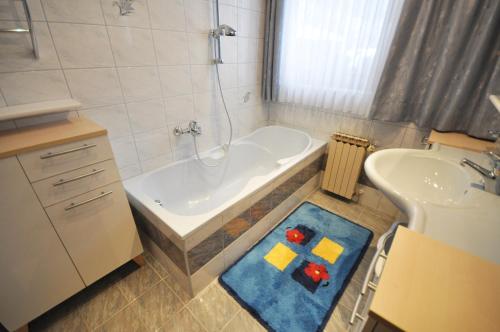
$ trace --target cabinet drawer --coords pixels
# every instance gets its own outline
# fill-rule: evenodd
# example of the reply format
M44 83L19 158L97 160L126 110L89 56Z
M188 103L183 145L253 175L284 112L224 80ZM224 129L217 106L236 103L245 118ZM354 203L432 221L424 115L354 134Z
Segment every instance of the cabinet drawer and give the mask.
M108 160L103 162L98 163L72 171L55 176L50 178L33 183L33 186L43 206L46 207L78 195L88 192L97 188L120 180L117 169L113 160Z
M113 154L107 136L102 136L93 138L55 146L45 149L28 152L18 155L18 157L27 175L31 182L37 181L43 179L102 161L113 158Z
M46 209L48 215L83 279L86 285L89 285L118 267L141 253L142 248L126 197L121 182L111 184L54 205Z

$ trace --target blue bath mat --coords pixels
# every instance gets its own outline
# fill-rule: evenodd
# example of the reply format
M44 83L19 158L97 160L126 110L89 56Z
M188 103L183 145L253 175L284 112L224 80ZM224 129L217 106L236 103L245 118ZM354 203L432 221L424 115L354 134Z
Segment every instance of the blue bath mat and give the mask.
M224 288L263 325L270 331L304 332L321 331L325 326L333 310L371 241L373 232L306 201L301 205L272 231L220 276L219 281Z

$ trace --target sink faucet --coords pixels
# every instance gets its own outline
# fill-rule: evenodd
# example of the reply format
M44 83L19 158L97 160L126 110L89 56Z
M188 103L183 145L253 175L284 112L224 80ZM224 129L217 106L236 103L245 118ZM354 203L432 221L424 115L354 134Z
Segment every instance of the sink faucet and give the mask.
M485 153L490 159L493 166L493 170L489 170L481 166L467 158L463 158L460 163L463 166L467 165L469 166L478 172L490 179L495 179L497 175L497 174L500 170L500 156L493 152L494 151L490 151Z

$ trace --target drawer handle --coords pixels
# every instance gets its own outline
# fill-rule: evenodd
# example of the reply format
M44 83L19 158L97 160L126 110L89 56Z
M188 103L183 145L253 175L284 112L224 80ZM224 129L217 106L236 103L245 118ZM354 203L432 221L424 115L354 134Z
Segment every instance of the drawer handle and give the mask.
M49 152L45 154L40 156L40 159L46 159L62 155L78 151L88 149L94 147L96 147L96 144L84 144L82 146L67 150L58 152Z
M53 182L53 186L59 186L68 183L84 178L100 173L104 171L106 169L93 169L92 171L86 174L80 175L66 180L61 178L61 179L54 183Z
M67 211L82 205L86 204L104 197L113 193L113 191L109 191L107 192L102 192L99 195L81 202L76 203L72 203L64 208Z

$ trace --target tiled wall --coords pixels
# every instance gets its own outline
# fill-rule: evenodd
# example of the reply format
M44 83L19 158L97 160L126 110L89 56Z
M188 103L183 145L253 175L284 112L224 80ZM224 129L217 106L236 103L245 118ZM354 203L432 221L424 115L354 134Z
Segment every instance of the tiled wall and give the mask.
M338 131L367 138L375 145L376 149L397 148L404 148L421 149L425 147L421 140L429 134L429 130L415 127L415 125L406 123L395 123L371 120L317 110L277 103L270 103L269 108L270 124L280 124L297 128L307 131L314 137L328 142L332 133ZM367 206L389 216L395 216L399 214L399 210L379 191L374 186L362 170L357 189L358 194L357 199L359 204Z
M66 98L74 98L83 103L83 109L77 113L90 117L107 128L122 177L127 178L166 163L192 155L194 151L191 137L178 138L172 135L173 126L197 119L205 130L199 141L202 151L227 140L228 128L216 85L208 32L213 25L213 2L205 0L135 0L133 14L121 16L113 0L29 0L40 50L40 59L35 61L31 53L31 45L27 35L15 34L0 34L0 106ZM263 106L260 95L264 25L265 0L220 0L221 22L236 27L238 38L227 38L222 41L222 51L225 62L221 67L222 86L233 120L236 137L246 134L268 122L268 109ZM24 26L20 1L0 0L0 28ZM0 130L21 125L21 121L0 123Z
M317 110L277 103L271 103L269 106L269 115L271 123L281 124L302 129L308 132L314 137L328 141L332 133L338 131L367 138L375 145L377 149L392 148L414 148L419 149L425 147L421 142L424 137L428 135L429 131L424 129L418 128L415 125L406 123L395 123L371 120Z

